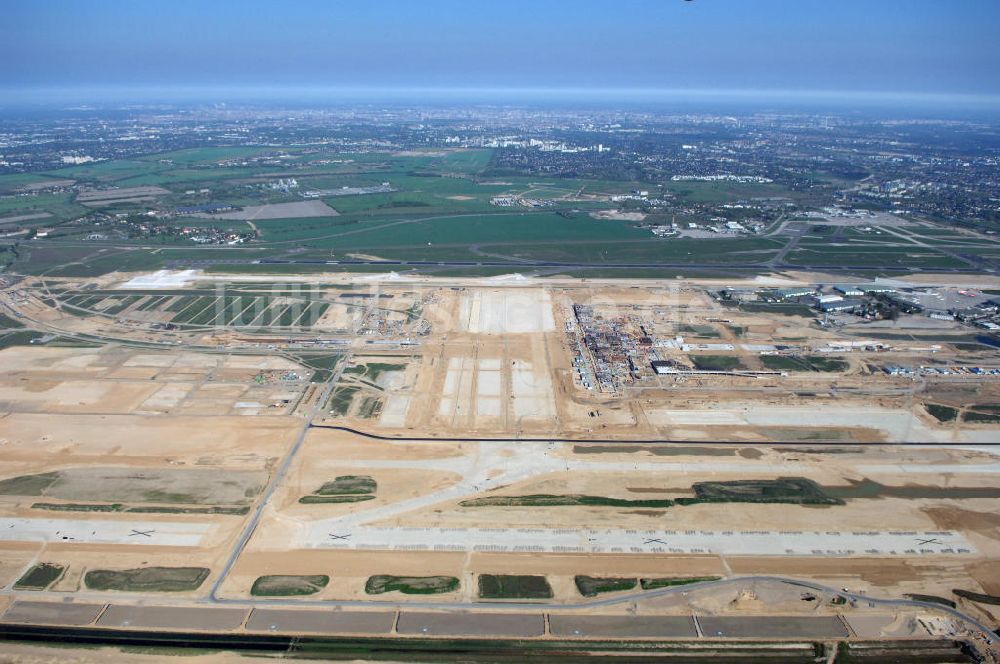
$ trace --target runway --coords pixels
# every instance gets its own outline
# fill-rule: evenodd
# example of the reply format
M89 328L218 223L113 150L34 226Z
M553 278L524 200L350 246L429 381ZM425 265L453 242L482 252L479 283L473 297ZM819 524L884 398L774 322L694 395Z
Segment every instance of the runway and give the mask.
M366 526L339 528L336 519L313 524L303 541L297 543L300 548L328 548L358 550L444 551L527 553L692 554L818 556L903 556L974 555L975 548L959 534L951 531L782 531L760 530L726 531L698 530L658 530L495 528L424 528L414 527L382 528Z
M0 518L0 541L81 543L96 544L174 546L181 547L198 547L213 526L211 524L184 522L83 520L35 518Z

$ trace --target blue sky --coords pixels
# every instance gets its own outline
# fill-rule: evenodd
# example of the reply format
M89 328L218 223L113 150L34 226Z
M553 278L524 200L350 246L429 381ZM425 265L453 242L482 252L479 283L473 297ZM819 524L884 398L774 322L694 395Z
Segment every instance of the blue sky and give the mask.
M1000 95L1000 0L533 0L337 0L315 1L205 0L0 0L0 88L307 88L314 87L385 88L492 88L649 89L833 91Z

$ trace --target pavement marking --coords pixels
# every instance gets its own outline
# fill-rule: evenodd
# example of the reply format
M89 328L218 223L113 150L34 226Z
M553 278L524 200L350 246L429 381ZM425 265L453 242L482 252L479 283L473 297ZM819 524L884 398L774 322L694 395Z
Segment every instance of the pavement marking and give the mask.
M802 556L874 556L973 555L976 549L960 534L952 531L858 531L684 530L596 529L383 527L357 526L348 533L330 533L328 522L316 522L297 544L305 548L333 548L359 550L518 552L649 554L779 555Z
M213 528L213 524L182 522L157 522L155 530L149 528L149 523L130 521L52 519L42 518L0 518L0 541L56 542L69 543L97 543L196 547L201 544L207 533Z

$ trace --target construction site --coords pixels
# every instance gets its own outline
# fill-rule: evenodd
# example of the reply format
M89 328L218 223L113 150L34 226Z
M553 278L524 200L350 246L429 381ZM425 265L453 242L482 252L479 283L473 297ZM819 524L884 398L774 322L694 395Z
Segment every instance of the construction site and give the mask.
M1000 435L1000 352L960 323L912 316L892 321L837 319L798 306L743 306L718 296L725 287L764 288L774 284L553 279L368 276L243 277L189 273L115 274L89 279L23 278L0 292L4 316L36 336L0 351L0 545L1 623L155 630L168 627L236 634L346 633L402 637L671 640L753 638L781 642L985 643L981 625L996 628L1000 598L1000 462L996 457ZM332 623L319 612L332 606L344 612ZM898 285L948 290L962 283Z

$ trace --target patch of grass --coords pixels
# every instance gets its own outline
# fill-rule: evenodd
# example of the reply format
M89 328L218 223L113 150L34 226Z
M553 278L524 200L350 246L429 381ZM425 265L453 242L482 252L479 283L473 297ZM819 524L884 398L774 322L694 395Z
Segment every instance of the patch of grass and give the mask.
M771 313L789 316L797 316L809 318L813 318L818 314L809 307L801 304L760 303L759 303L742 303L739 307L741 311L759 313Z
M939 604L953 608L957 607L954 601L939 596L913 593L905 593L904 595L912 600Z
M376 397L366 397L362 402L358 409L358 417L364 419L374 419L381 411L383 403L381 398Z
M332 391L327 405L327 409L330 414L341 417L346 415L354 398L355 394L361 389L355 386L338 386Z
M831 373L845 371L849 366L848 362L840 358L821 356L806 356L802 358L813 371Z
M460 501L459 505L463 507L486 507L493 506L516 507L580 506L602 506L636 508L666 508L674 505L676 501L669 499L645 499L634 500L585 495L565 495L535 494L519 496L491 496Z
M191 494L166 491L159 489L156 489L143 492L144 502L159 503L182 503L187 504L199 502L199 498Z
M368 363L364 365L364 373L365 377L372 381L377 381L382 374L388 372L405 370L407 364L377 363Z
M32 504L32 509L40 509L54 511L87 512L119 512L124 511L124 506L118 503L110 504L61 503L54 503L41 502Z
M765 355L760 357L763 365L768 369L776 371L802 371L833 372L844 371L849 367L849 363L839 358L831 358L819 356L791 356Z
M108 590L132 592L180 592L193 591L200 587L210 573L210 569L198 567L148 567L123 570L89 570L84 576L84 582L87 588L93 590Z
M703 576L701 577L667 577L645 578L640 579L640 585L643 590L649 590L666 587L671 587L703 582L720 580L722 578L718 576Z
M940 422L947 422L954 421L958 414L958 409L948 406L930 403L926 403L924 406L927 412Z
M375 499L374 493L377 489L377 484L372 477L360 475L346 475L337 477L332 481L325 483L312 494L300 498L299 502L303 504L340 503L360 502Z
M370 577L366 583L365 590L366 594L379 594L396 591L405 594L437 594L457 591L460 585L459 579L448 576L402 577L387 575L376 575Z
M375 493L377 489L377 483L371 476L361 475L347 475L336 477L333 481L324 483L314 494L324 496L362 494L366 494Z
M0 313L0 329L19 329L25 327L21 322L2 313Z
M62 565L51 563L39 563L34 565L14 583L13 589L18 590L44 590L61 577L66 568Z
M256 579L251 588L250 592L251 596L299 596L315 594L327 586L329 582L329 576L323 575L266 575Z
M697 369L703 371L730 371L747 368L742 363L738 357L725 355L691 355L689 358Z
M789 503L800 504L843 505L844 501L828 494L815 482L805 478L781 477L774 480L742 480L711 482L697 482L692 487L696 495L695 499L683 497L676 499L677 504L684 505L711 502Z
M0 350L11 347L20 346L26 346L30 345L36 340L45 336L45 333L30 330L11 332L0 336Z
M344 503L362 502L375 499L375 495L356 495L334 496L322 496L311 494L300 498L298 502L302 504Z
M972 601L985 604L994 605L1000 605L1000 596L991 595L958 589L953 589L953 593L957 596Z
M963 415L963 421L968 422L989 423L1000 422L1000 404L975 404L968 409Z
M760 358L761 362L766 369L774 371L809 371L808 367L795 357L791 356L769 355L762 355Z
M525 575L503 575L481 574L478 578L479 597L485 599L548 599L553 597L552 589L545 576Z
M724 482L699 482L691 486L697 496L671 499L644 499L634 500L572 494L559 495L539 494L516 496L489 496L461 501L459 505L463 507L539 507L562 506L600 506L634 508L668 508L675 505L684 506L708 503L740 502L806 504L815 505L844 505L843 500L826 492L813 481L805 478L783 477L773 480L740 480Z
M685 324L678 327L678 333L688 335L705 338L719 338L721 335L712 325L691 325Z
M60 476L59 472L48 472L39 474L21 476L10 478L0 481L0 495L35 496L41 496L52 484L58 480Z
M249 506L230 507L224 506L198 507L179 507L157 506L140 506L130 507L124 510L125 512L136 513L190 514L244 515L249 512Z
M574 581L577 588L581 595L588 597L593 597L602 593L617 592L634 589L638 581L634 578L602 578L586 576L575 576Z

